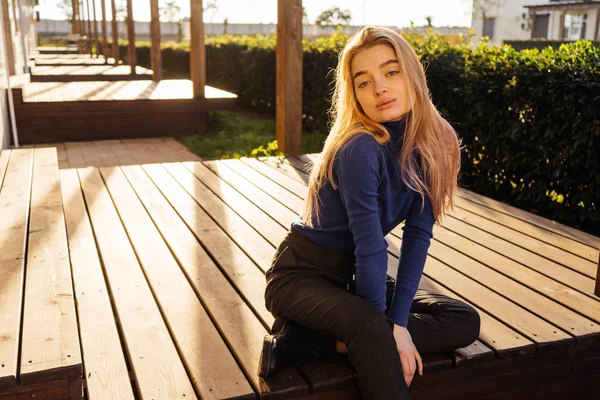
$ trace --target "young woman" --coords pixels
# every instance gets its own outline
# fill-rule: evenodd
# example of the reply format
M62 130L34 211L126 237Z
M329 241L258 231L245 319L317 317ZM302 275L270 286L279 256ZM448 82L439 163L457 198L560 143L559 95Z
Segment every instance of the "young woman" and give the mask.
M265 337L258 372L259 376L269 377L284 366L345 352L356 370L361 393L365 399L409 399L408 388L416 371L423 375L421 354L450 351L471 344L479 336L480 320L477 311L465 303L445 296L418 289L435 223L451 208L460 166L460 143L453 128L438 113L431 101L423 69L414 50L400 35L387 28L365 27L352 38L342 52L338 63L332 109L334 122L323 149L310 174L307 197L302 215L292 222L290 231L275 253L272 266L266 273L265 306L276 318L271 334ZM383 237L404 220L402 243L395 285L386 298L386 273L388 269L387 241Z

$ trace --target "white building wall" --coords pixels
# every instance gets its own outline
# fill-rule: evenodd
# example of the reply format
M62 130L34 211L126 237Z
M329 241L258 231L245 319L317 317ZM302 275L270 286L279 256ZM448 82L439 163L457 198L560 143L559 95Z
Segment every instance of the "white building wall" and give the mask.
M525 22L522 17L523 13L528 12L524 5L533 5L550 4L550 0L499 0L497 6L487 13L487 16L496 18L494 29L494 34L491 42L495 44L500 44L505 40L526 40L531 38L531 29L525 30L521 28L521 24ZM561 11L541 11L538 13L550 13L547 38L556 40L560 39L560 19ZM588 13L585 39L594 40L595 23L597 12L593 7L588 10L582 10L577 12ZM472 27L476 35L475 40L482 36L483 30L483 19L481 13L473 13L472 18Z

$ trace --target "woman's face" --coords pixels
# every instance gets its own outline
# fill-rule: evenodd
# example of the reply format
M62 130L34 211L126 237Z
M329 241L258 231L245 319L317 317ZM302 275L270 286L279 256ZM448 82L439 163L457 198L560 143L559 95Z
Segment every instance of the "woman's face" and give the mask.
M377 122L395 121L401 119L407 112L411 110L415 100L414 89L407 82L400 68L395 52L389 45L380 44L362 50L353 57L350 64L352 77L357 100L368 117Z

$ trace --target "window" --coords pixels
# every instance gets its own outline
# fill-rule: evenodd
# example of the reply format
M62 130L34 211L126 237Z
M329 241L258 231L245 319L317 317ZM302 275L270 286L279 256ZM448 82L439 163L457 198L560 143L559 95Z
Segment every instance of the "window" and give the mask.
M493 39L495 21L495 17L491 18L484 18L483 25L483 36L487 36L491 39Z
M584 39L585 37L587 14L565 14L564 20L563 39L571 40L575 40Z

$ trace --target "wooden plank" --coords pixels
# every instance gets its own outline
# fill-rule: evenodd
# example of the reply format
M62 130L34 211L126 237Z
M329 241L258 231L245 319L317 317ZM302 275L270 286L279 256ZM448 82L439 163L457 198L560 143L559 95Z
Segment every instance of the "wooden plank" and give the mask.
M279 200L285 206L297 213L303 208L304 199L297 195L289 191L244 163L236 159L230 160L222 160L216 161L221 165L223 165L231 169L247 179L259 188L269 194L274 198Z
M0 389L17 385L18 355L22 308L23 284L25 272L25 254L29 213L31 175L33 150L29 149L11 150L9 160L7 151L2 151L2 163L8 162L4 178L0 190L0 241L2 248L0 255L0 280L2 287L0 294Z
M505 226L470 212L457 207L451 216L455 218L479 229L485 231L506 241L523 248L530 252L549 259L555 262L593 278L595 271L596 263L589 260L562 250L537 239Z
M303 199L305 199L308 193L307 183L297 179L295 179L284 172L282 170L273 168L268 164L255 158L247 158L243 157L239 160L279 185L283 188L290 191Z
M197 162L187 162L181 163L219 197L251 226L264 228L262 235L266 239L276 248L286 236L288 230L283 226L289 224L290 220L279 225L268 212L262 210L243 196L231 186L209 170L204 164ZM272 200L270 201L263 196L261 200L272 204ZM292 219L295 217L289 213L287 215ZM265 204L261 204L265 208L269 208Z
M429 254L472 279L491 289L564 330L576 336L580 340L588 336L600 336L600 326L588 319L561 305L553 299L544 296L506 276L486 267L480 260L485 260L485 256L481 253L479 257L468 257L456 250L441 243L436 239L431 243ZM600 302L581 295L580 313L593 315L600 321ZM392 236L393 245L392 249L395 253L399 253L400 243ZM391 232L398 238L402 236L402 229L398 227ZM435 237L440 228L436 226L434 236ZM593 310L585 310L590 307Z
M272 247L268 241L258 233L243 219L232 209L226 205L187 169L182 164L163 164L165 168L191 196L240 247L241 247L264 273L270 268L272 260Z
M60 182L69 246L69 252L72 265L73 277L85 372L85 378L88 396L95 399L133 399L134 396L118 331L102 269L91 226L82 194L76 169L60 170Z
M117 318L121 325L127 353L135 378L137 392L144 398L195 398L195 394L160 312L107 190L97 170L92 168L78 170L82 188L100 253L111 293Z
M151 19L150 23L151 27L151 68L154 72L153 77L153 81L160 81L162 78L162 68L161 45L161 40L159 16L159 11L158 0L150 0L150 9Z
M11 150L7 149L3 150L0 150L0 189L2 186L2 184L8 164L9 158L10 158Z
M572 253L593 262L597 261L598 249L581 243L536 226L521 220L465 199L457 196L455 199L457 207L486 218L522 233L538 239L544 242Z
M20 400L43 399L70 399L74 397L69 397L69 379L62 379L25 386L18 386L5 390L0 390L0 400Z
M580 274L590 268L585 267L583 271L576 272L561 265L538 255L531 253L527 250L498 238L490 234L454 218L446 218L444 221L444 227L459 235L469 238L474 242L519 263L520 263L551 278L564 283L580 291L585 294L591 295L593 280L591 276Z
M70 265L68 255L68 248L60 193L56 152L55 148L39 148L34 150L31 201L23 314L20 371L20 385L38 384L43 381L81 376L83 371Z
M461 197L473 202L480 204L497 211L514 217L539 227L580 242L595 248L600 248L600 238L587 233L534 214L525 211L518 208L464 189L460 188L456 194Z
M280 150L291 155L302 154L302 71L303 59L302 40L303 36L302 27L303 9L301 0L278 0L277 5L278 14L277 31L276 66L276 137Z
M243 374L185 276L153 222L120 169L113 167L99 169L102 175L143 269L184 364L198 393L202 398L207 397L221 398L229 396L255 398L254 393ZM265 330L260 326L259 331Z
M264 212L279 223L283 227L287 230L291 222L296 218L297 214L250 182L242 176L230 169L225 164L215 161L206 161L202 164L207 167L217 175L221 179L227 183ZM227 203L231 204L228 200Z
M477 282L463 275L432 257L428 257L424 273L429 277L439 282L444 282L445 286L456 292L500 320L506 323L513 329L536 343L538 351L547 351L562 346L575 345L575 340L571 334L560 329L524 309L519 305L510 301ZM391 242L397 241L397 237L389 236L385 238ZM493 348L493 343L483 341L489 346ZM391 250L396 257L400 255ZM395 247L400 248L397 242Z
M479 261L503 275L532 289L559 303L564 305L596 321L600 319L600 304L595 298L571 289L572 283L567 280L554 280L540 273L525 267L466 238L458 235L442 227L436 227L435 240L471 258Z
M266 329L270 329L275 319L264 305L264 292L266 281L263 273L234 241L217 224L160 165L145 165L143 168L173 207L177 213L164 201L160 195L149 183L142 172L135 167L122 167L129 179L133 181L134 187L172 249L181 249L182 253L178 257L192 282L201 281L202 275L214 270L212 267L213 261L204 256L204 248L209 249L213 259L217 262L222 272L251 307ZM188 253L184 252L181 246L190 249ZM186 224L192 235L185 229ZM177 214L184 223L178 221Z
M256 391L264 395L282 392L289 394L295 393L299 394L308 393L308 387L293 368L287 368L269 380L258 379L256 372L262 338L268 331L274 320L264 306L264 288L266 283L263 275L242 251L210 218L160 165L144 165L144 170L154 182L156 188L138 167L124 167L123 169L175 255L185 270L197 293L219 326L247 375L252 377L251 382ZM246 301L240 303L240 296L226 280L230 280ZM211 261L209 257L217 261L219 268ZM240 328L239 321L244 321L244 326ZM203 247L210 251L210 256L204 251Z

